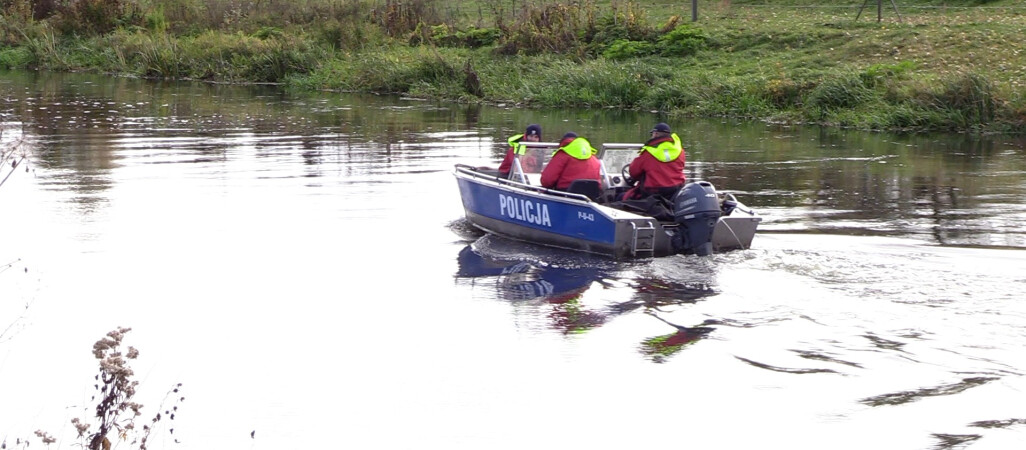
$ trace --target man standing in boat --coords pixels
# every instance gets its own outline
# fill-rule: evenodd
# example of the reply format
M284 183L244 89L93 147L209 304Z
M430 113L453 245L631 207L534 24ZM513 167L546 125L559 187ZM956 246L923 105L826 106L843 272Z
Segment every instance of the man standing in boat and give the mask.
M542 172L540 182L543 187L551 189L566 190L574 180L583 179L589 179L598 180L601 184L601 164L595 156L597 152L586 139L573 132L568 132L562 138L558 148Z
M508 178L511 171L514 159L514 155L520 155L521 166L525 172L535 172L537 169L537 162L533 158L525 157L527 148L522 142L540 142L542 129L538 124L531 124L526 128L525 133L512 136L507 140L509 147L503 160L498 169L499 176L502 178Z
M659 123L650 131L651 137L643 146L639 154L629 165L629 176L638 182L622 196L624 200L641 199L654 195L658 195L670 200L684 184L686 179L684 172L685 162L685 153L678 135L672 132L668 124L664 123Z

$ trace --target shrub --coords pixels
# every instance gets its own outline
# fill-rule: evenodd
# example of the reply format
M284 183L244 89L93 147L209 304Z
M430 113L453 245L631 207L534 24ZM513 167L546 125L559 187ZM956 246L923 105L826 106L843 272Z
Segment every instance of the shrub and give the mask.
M58 19L54 25L63 35L100 35L105 34L124 24L131 22L132 14L131 9L121 0L79 0L65 4L58 9Z
M241 61L246 68L243 73L244 79L262 82L281 82L289 75L306 73L316 67L319 59L317 51L305 42L295 38L279 40L268 40L263 48L251 57Z
M765 95L768 100L778 108L785 108L800 105L803 91L802 87L792 79L788 78L776 78L765 81L764 89Z
M944 82L942 90L936 94L934 105L954 111L963 116L968 125L975 126L984 124L994 119L997 102L994 95L993 86L988 79L981 75L973 73L966 73L954 76Z
M404 36L417 29L423 23L440 23L439 14L430 0L410 0L406 1L392 0L386 0L384 5L372 11L372 20L383 27L388 35L395 37Z
M136 55L141 75L149 77L168 78L177 78L186 75L183 69L182 53L176 41L165 37L143 40Z
M615 60L646 56L654 54L656 49L655 45L649 42L641 41L618 40L613 42L610 46L603 51L602 56L606 58Z
M326 44L329 48L337 50L358 50L380 46L385 37L381 28L366 22L341 20L332 18L320 24L312 34L313 39L318 42Z
M656 45L660 54L664 56L691 56L695 54L700 50L705 48L708 38L703 30L689 25L679 25L671 31L659 37Z
M550 4L539 6L527 6L513 24L507 25L503 23L498 24L502 34L496 53L504 55L513 55L517 54L534 55L545 53L573 54L581 52L582 36L587 34L587 12L584 7L577 5Z
M264 26L257 30L253 35L255 37L262 40L266 40L268 39L282 37L284 34L281 28L272 26Z
M497 42L501 36L500 30L496 28L472 28L466 31L457 31L455 35L455 39L459 46L471 48L476 48L493 45Z
M477 48L495 44L501 36L501 31L497 28L479 28L473 27L465 31L456 29L444 24L427 27L421 24L411 33L408 42L411 46L421 45L428 41L435 45L447 47Z
M4 0L0 2L0 19L5 17L21 23L28 23L33 19L34 11L38 9L42 10L48 6L52 9L52 5L41 5L46 2L25 0ZM42 11L45 15L41 17L34 17L38 20L51 12L47 9L46 11Z
M898 79L907 77L910 72L916 68L916 64L912 61L903 61L896 64L874 64L866 68L861 75L863 82L868 86L876 86L888 79Z
M930 126L930 113L914 106L899 106L889 112L881 125L881 128L899 129L910 130L923 129Z
M168 21L164 13L164 7L160 7L152 11L148 12L143 15L143 22L145 29L157 33L163 33L167 31L169 26Z
M1003 102L998 99L991 82L979 74L969 73L951 75L943 79L914 80L905 87L903 94L906 98L905 103L929 118L934 129L961 130L982 129L1000 115L1009 113L998 111Z
M212 11L217 10L216 2L202 2L198 0L161 0L161 4L158 10L147 13L144 23L150 23L149 16L158 14L166 20L169 30L178 33L194 34L197 30L220 26L224 17L219 15L215 21Z
M598 19L590 35L585 37L593 48L602 48L610 46L619 41L652 41L656 36L656 31L648 25L644 11L639 5L630 1L622 11L614 8L610 14Z
M9 69L24 68L30 65L35 61L35 57L29 49L25 47L16 47L10 48L0 49L0 68L5 69Z

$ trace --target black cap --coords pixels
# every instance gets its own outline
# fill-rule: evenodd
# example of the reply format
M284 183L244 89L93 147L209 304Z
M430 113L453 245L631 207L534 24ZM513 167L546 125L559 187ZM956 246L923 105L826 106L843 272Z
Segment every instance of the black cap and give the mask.
M671 133L671 129L668 124L664 123L659 123L655 125L655 127L649 132L656 132Z
M561 138L564 139L572 138L576 138L579 136L574 132L568 132Z
M536 124L532 124L526 127L525 136L532 136L532 135L540 137L542 129L541 129L540 125Z

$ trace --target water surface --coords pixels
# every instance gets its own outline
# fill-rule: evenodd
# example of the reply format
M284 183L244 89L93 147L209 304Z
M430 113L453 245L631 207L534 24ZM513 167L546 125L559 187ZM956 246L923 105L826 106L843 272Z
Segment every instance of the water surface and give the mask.
M69 419L88 416L96 367L91 344L118 325L134 328L125 341L142 351L134 365L146 419L158 410L169 388L180 381L185 398L174 421L151 438L150 448L501 448L705 446L715 448L1009 448L1025 439L1026 307L1019 299L1026 286L1026 141L1010 137L912 136L719 120L673 119L646 113L603 110L529 110L331 93L293 94L275 88L151 82L80 75L5 73L0 79L0 115L6 142L25 137L31 171L18 171L0 189L4 231L0 275L0 327L7 327L0 344L0 439L28 438L36 428L50 431L65 449L77 441ZM688 256L620 262L484 236L465 223L452 170L453 164L498 165L505 138L536 122L551 140L573 130L594 142L637 142L656 121L669 121L688 148L688 175L730 191L766 217L751 249L703 258Z

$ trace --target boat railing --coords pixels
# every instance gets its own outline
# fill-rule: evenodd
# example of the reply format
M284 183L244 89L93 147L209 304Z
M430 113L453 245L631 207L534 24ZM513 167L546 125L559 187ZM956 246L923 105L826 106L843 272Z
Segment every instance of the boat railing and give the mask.
M528 148L559 148L559 142L519 142L523 145Z
M639 149L644 145L637 143L606 143L599 146L597 157L600 163L600 176L604 187L608 188L614 185L614 178L618 173L610 173L603 158L607 150L614 149ZM497 180L511 181L526 186L531 186L521 163L520 158L522 155L515 153L509 175L508 180L497 177L493 177L470 170L478 176L493 178ZM520 142L519 144L529 149L549 149L554 150L559 148L559 142ZM551 190L549 191L558 195L566 194L567 197L588 197L577 194L573 194L560 191ZM532 188L535 190L545 188Z
M635 149L640 150L644 144L634 143L606 143L601 145L602 149Z
M456 170L470 176L478 178L484 178L500 184L515 186L519 189L560 197L588 202L592 201L590 198L582 194L568 192L545 188L546 187L536 186L505 178L480 172L475 167L463 164L456 164Z

